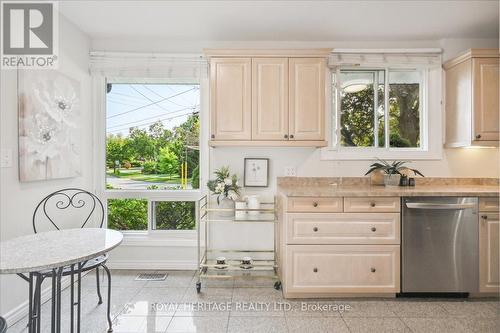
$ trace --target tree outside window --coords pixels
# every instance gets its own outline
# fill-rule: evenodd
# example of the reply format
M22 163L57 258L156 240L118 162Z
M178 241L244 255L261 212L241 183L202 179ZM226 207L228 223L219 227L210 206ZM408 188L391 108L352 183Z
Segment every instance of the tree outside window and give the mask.
M421 130L420 126L421 110L421 72L417 70L363 70L340 70L337 85L339 89L340 107L340 146L345 147L410 148L421 148ZM388 114L384 111L387 104L389 109ZM388 136L388 147L385 139ZM388 82L388 89L384 88ZM384 129L388 122L388 129ZM387 123L385 117L388 117Z

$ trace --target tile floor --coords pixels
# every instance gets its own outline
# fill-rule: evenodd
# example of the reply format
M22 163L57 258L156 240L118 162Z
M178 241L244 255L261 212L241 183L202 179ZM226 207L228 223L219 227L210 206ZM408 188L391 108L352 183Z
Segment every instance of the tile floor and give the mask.
M209 280L204 283L201 294L197 294L195 288L195 273L191 271L169 271L166 281L156 282L135 281L138 271L113 270L112 304L113 328L115 333L172 332L259 332L295 332L299 333L330 332L438 332L500 332L499 314L500 308L498 301L484 299L471 301L440 299L350 299L291 301L284 300L280 292L272 288L272 283L269 279L255 280ZM95 274L89 274L82 279L82 333L106 333L106 304L97 305ZM8 333L25 332L25 319L9 328ZM48 302L42 308L42 317L46 323L50 315ZM68 319L62 322L62 332L69 332ZM68 303L63 308L63 318L69 318ZM41 332L50 332L49 324L45 324ZM103 295L107 294L106 282L103 278ZM63 299L68 300L68 291L64 290ZM351 307L341 312L339 306ZM203 308L193 308L198 302ZM322 306L325 311L318 310L318 306ZM287 304L280 308L280 302Z

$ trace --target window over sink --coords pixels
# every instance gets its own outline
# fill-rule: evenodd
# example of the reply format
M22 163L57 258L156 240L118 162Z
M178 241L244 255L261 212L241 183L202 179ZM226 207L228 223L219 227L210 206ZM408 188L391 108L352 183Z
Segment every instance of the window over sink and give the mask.
M331 126L330 145L322 151L322 159L373 159L375 156L388 159L440 159L442 149L441 106L441 58L438 54L400 53L334 53L330 59L331 75Z

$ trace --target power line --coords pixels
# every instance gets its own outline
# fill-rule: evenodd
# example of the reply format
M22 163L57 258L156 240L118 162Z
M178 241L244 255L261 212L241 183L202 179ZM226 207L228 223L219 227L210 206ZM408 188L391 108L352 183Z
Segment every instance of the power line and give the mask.
M194 115L198 113L196 112L192 112L184 114L183 114L167 118L163 119L159 119L153 122L148 123L139 125L126 127L118 129L115 129L111 131L106 131L109 133L110 133L120 132L125 129L129 129L135 127L139 128L140 127L148 126L158 122L159 121L166 121L181 117L185 116Z
M109 119L113 118L126 114L142 109L146 107L152 106L174 97L179 96L195 89L196 88L191 88L191 89L181 92L165 98L149 104L139 107L133 109L117 114L108 117L105 119Z
M170 91L175 92L175 90L170 86L172 85L166 85L166 86ZM187 102L189 103L190 102L186 100L186 97L185 99L182 95L181 98L182 99ZM196 87L192 88L195 89L196 89ZM199 87L199 85L196 86Z
M134 99L138 100L143 101L143 98L136 96L126 94L117 92L112 92L108 94L111 95L115 95L127 98ZM114 97L116 96L111 96Z
M143 84L142 86L146 89L151 92L157 96L161 98L163 98L163 96L156 92L152 89L148 87L149 86ZM182 107L186 107L188 106L182 105L173 101L169 100L168 102L169 102Z
M196 105L192 107L188 107L181 109L173 111L166 112L152 117L149 117L142 119L129 122L111 126L109 127L106 128L108 129L114 128L116 127L120 127L131 124L141 122L152 119L159 118L162 116L169 114L172 114L190 109L194 109L199 105Z
M116 101L112 99L109 96L107 99L108 102L118 104L124 105L128 106L137 107L137 105L134 105L126 103L120 101Z
M154 100L153 100L141 92L132 85L129 84L130 88L131 88L145 98L151 102L154 102ZM155 105L155 106L166 111L169 111L166 109L162 106L158 104ZM163 98L165 97L161 96L159 97Z

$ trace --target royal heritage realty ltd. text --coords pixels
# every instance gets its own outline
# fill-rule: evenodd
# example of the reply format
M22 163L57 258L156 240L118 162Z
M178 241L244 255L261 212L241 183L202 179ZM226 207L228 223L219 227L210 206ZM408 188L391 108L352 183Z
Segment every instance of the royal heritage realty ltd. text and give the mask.
M207 311L215 312L220 311L237 311L268 312L272 311L321 312L347 312L351 310L351 306L348 304L311 302L298 302L293 304L289 302L188 302L186 303L152 303L151 306L154 312L192 311L202 312Z

